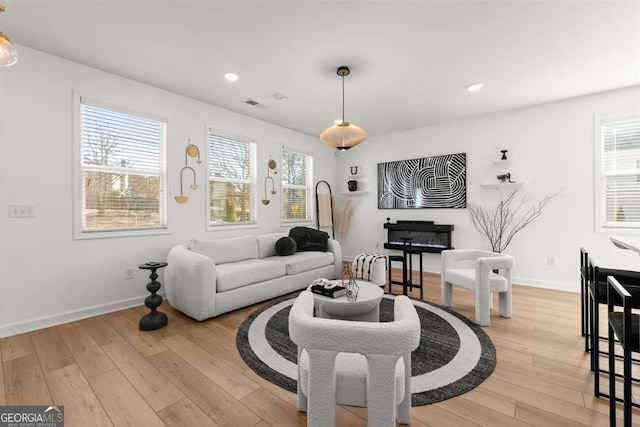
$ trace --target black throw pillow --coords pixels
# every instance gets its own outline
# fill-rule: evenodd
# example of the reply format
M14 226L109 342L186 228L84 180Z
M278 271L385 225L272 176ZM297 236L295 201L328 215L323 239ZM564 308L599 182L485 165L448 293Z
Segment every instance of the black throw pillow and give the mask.
M307 227L293 227L289 233L289 237L293 238L297 245L297 252L310 251L317 251L328 252L328 240L329 236L327 232L320 231Z
M275 247L276 254L280 256L287 256L292 255L296 252L297 246L296 241L290 237L282 237L276 242Z

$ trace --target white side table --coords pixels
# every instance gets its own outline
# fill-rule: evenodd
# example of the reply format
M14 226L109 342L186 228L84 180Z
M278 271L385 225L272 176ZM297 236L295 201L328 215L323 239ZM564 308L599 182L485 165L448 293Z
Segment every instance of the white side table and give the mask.
M337 298L326 297L318 294L313 294L318 317L334 319L379 322L379 305L383 295L383 289L378 285L362 280L356 280L359 287L359 293L356 301L351 302L347 300L346 296L342 296ZM341 280L334 280L333 283L342 284Z

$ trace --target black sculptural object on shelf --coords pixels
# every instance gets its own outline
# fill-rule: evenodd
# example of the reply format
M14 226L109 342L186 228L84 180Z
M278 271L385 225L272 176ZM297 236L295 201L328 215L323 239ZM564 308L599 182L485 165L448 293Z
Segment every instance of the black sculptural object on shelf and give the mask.
M507 160L506 152L507 154L508 150L501 150L502 155L501 160Z
M509 173L505 173L507 174L497 175L497 179L500 180L501 183L513 183L515 182L511 180L511 174Z

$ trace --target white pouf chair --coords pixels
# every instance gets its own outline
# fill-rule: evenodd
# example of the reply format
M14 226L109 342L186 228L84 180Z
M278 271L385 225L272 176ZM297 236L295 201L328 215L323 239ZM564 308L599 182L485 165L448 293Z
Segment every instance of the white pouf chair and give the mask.
M361 322L319 318L313 317L314 297L309 291L303 291L296 300L289 314L289 333L292 341L298 345L298 385L297 389L298 409L307 412L307 425L315 427L334 427L336 404L368 407L368 425L378 427L395 426L396 419L401 424L411 424L411 352L418 347L420 339L420 321L414 306L406 296L398 296L395 300L393 322Z
M441 263L441 291L442 305L449 308L453 305L452 296L453 292L452 285L458 285L475 293L475 322L481 326L490 326L491 292L499 292L499 312L502 317L510 318L512 314L512 293L511 270L514 266L514 260L512 256L489 251L460 249L442 251ZM493 273L494 269L500 273Z
M354 275L355 279L359 279L371 282L379 286L384 287L386 282L386 277L387 259L386 255L377 253L362 253L355 256L352 265L351 270Z

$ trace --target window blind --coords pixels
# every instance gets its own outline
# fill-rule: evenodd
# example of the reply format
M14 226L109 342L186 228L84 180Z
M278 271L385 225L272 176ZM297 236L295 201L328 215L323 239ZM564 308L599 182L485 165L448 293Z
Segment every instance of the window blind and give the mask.
M209 172L209 222L213 225L238 224L255 223L255 143L244 141L214 133L209 133L209 148L208 160Z
M608 121L601 124L601 192L600 196L601 210L601 216L600 220L603 227L620 228L640 228L640 117L630 118L631 119Z
M312 207L311 194L312 172L312 157L308 155L287 150L283 150L281 166L282 174L282 218L283 222L307 222L312 220Z
M83 184L82 189L82 232L95 232L166 228L165 163L166 122L104 107L83 98L81 102L81 164Z

